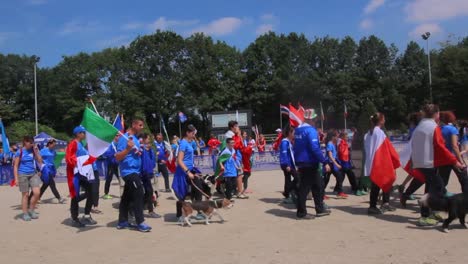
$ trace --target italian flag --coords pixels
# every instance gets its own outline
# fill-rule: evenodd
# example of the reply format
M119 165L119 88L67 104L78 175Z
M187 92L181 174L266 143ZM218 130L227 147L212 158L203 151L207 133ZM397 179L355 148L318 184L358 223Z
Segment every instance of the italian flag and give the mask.
M108 149L115 136L119 131L111 124L90 109L86 107L83 115L83 119L81 124L86 130L86 138L90 159L83 165L91 164Z
M384 133L379 127L375 127L373 131L366 134L364 139L365 149L365 160L364 175L369 175L372 182L385 192L389 192L396 178L395 170L400 166L399 156L391 143Z

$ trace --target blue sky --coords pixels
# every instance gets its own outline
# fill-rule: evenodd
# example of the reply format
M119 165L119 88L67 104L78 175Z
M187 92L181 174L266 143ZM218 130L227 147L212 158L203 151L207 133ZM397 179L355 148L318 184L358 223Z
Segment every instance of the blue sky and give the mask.
M213 0L162 1L138 0L129 1L113 0L0 0L0 53L35 54L41 57L40 66L53 66L60 62L62 55L72 55L82 51L88 52L97 51L107 47L126 45L139 35L149 34L157 29L172 30L186 37L195 32L203 32L242 50L258 36L270 30L280 33L298 32L303 33L310 39L327 35L334 37L352 36L356 41L365 36L375 34L389 44L394 42L402 51L410 40L415 40L424 45L420 37L421 33L428 31L432 32L431 46L437 48L439 42L447 39L468 36L468 0L307 0L239 0L235 1Z

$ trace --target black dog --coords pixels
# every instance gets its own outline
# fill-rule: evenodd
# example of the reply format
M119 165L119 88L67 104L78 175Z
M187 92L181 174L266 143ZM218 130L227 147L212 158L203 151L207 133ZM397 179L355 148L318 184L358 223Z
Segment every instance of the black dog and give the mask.
M448 226L454 219L458 218L463 228L467 228L465 223L465 219L466 213L468 209L468 198L462 193L449 197L434 197L427 194L422 197L420 201L423 206L427 206L433 210L445 211L448 212L448 217L443 223L443 232L448 233Z

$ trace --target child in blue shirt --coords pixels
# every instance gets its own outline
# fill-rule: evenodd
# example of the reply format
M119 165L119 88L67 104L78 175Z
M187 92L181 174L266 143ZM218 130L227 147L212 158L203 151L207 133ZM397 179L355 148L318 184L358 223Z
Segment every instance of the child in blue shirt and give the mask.
M225 189L226 187L225 195L227 199L231 199L236 189L237 184L236 180L239 172L240 167L240 161L236 157L236 151L234 150L234 146L235 142L231 137L226 140L226 147L220 155L220 159L225 156L220 163L221 169L223 172L223 176L225 180ZM227 156L230 155L230 157Z
M150 144L150 138L148 134L144 133L139 137L142 139L141 154L141 177L143 185L145 191L144 198L144 206L148 209L149 213L149 217L155 218L160 216L154 212L153 199L153 194L154 190L151 182L154 177L154 171L156 164L156 157L155 153Z

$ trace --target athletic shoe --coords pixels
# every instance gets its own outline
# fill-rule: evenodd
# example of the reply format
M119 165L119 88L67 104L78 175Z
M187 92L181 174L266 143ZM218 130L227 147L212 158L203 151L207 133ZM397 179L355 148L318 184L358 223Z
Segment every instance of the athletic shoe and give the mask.
M433 213L427 218L435 220L438 222L443 222L444 220L444 219L440 214L436 213Z
M60 204L62 204L66 203L66 199L64 198L60 198L59 201Z
M361 190L362 195L366 195L369 193L367 191L363 190Z
M73 219L72 222L73 220L73 225L76 227L81 228L85 227L85 224L83 223L78 219Z
M95 225L98 223L89 215L84 215L82 218L82 222L86 225Z
M347 199L348 197L348 195L343 192L339 192L341 193L338 193L336 197L339 199Z
M320 217L327 216L331 214L331 211L328 209L324 209L323 211L319 212L316 213L316 217Z
M290 198L284 198L282 201L283 204L294 204L293 199L289 197Z
M158 214L154 212L149 212L148 217L151 218L159 218L162 217Z
M355 194L357 196L363 196L364 195L362 191L361 190L357 190Z
M444 196L448 198L449 197L451 197L455 195L455 194L448 191L447 191Z
M415 195L410 195L408 199L409 200L415 200L417 199L413 196Z
M248 199L249 197L242 193L236 196L238 197L236 198L241 199Z
M368 209L368 215L378 215L383 214L382 210L378 209L380 208L375 207L371 207L369 208Z
M148 225L143 222L144 223L139 224L137 227L138 231L143 232L147 232L151 231L152 228Z
M438 222L437 220L431 219L428 217L422 217L418 220L417 225L420 226L435 226Z
M303 216L296 216L296 220L310 220L315 218L311 215L307 214Z
M195 216L196 221L197 220L205 220L205 216L203 214L199 213Z
M106 200L112 199L113 197L111 195L107 194L105 194L102 198Z
M122 229L127 229L134 228L138 227L134 225L129 223L130 222L126 221L124 222L119 222L117 226L115 227L120 230Z
M30 218L33 219L38 219L39 217L39 215L33 210L29 212Z
M27 213L23 213L22 218L24 221L31 221L31 216Z
M330 209L329 208L329 206L325 203L323 203L323 208L326 210Z
M387 203L383 204L380 208L382 212L387 212L387 211L391 212L396 211L396 208Z

